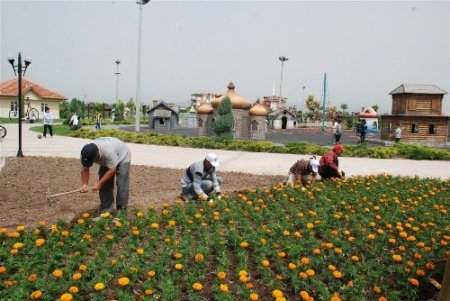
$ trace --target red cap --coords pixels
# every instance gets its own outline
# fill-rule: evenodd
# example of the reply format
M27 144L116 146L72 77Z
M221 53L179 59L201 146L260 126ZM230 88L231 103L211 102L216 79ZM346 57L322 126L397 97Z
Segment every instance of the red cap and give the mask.
M345 151L345 150L344 146L340 144L336 144L335 146L334 144L333 150L336 151Z

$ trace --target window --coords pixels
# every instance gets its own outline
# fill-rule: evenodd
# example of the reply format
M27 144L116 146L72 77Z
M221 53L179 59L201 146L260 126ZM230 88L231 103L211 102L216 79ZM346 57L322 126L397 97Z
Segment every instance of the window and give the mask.
M390 122L388 126L388 133L392 133L393 131L392 122Z
M41 103L41 112L45 112L45 108L49 106L48 105L47 103Z
M162 125L164 125L164 119L162 118L159 119L159 124Z
M203 119L199 118L201 119L198 119L198 127L201 128L203 127Z
M436 125L434 124L430 124L429 127L429 134L432 135L436 134Z
M377 121L373 121L372 128L373 129L377 130L378 129L378 125Z
M232 126L232 131L235 132L236 130L236 121L234 118Z
M411 125L411 133L418 133L418 125L414 123Z
M253 131L257 131L258 129L258 122L255 120L253 120L251 124L251 130Z
M18 107L18 102L11 102L10 108L10 112L11 111L17 112L19 108Z

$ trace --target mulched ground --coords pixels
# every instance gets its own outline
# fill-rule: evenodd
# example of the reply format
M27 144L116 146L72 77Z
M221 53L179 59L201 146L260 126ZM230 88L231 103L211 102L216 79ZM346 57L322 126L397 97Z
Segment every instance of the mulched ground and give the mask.
M46 194L50 195L77 189L81 187L80 172L81 166L78 159L39 157L32 157L16 158L12 157L6 159L5 165L0 172L0 202L1 206L0 215L0 227L12 229L19 225L25 225L30 228L35 228L40 220L45 220L49 223L53 223L60 219L69 222L84 212L95 212L99 205L98 193L96 192L70 194L52 199L52 206L48 204ZM132 165L130 173L131 181L129 204L130 208L134 207L144 209L151 205L160 205L164 202L174 202L181 190L179 182L185 169L168 169L155 167ZM221 187L223 192L233 192L258 186L263 187L278 183L283 180L283 176L263 176L240 173L221 172L219 167L218 174L225 180ZM91 168L91 180L97 178L98 167ZM191 162L186 161L187 167Z

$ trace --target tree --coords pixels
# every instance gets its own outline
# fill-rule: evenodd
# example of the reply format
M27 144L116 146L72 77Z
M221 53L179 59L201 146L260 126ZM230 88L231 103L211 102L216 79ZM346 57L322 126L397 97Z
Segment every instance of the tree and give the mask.
M378 112L379 106L375 104L376 105L372 105L372 108L376 111L374 112Z
M345 112L346 113L345 111L348 109L348 105L344 103L343 102L340 106L340 107L342 110L342 116L345 116Z
M233 134L232 130L234 121L234 117L233 115L231 101L229 97L225 97L220 103L218 110L218 116L213 125L213 130L216 135L215 139L219 141L225 141L233 139Z
M313 95L309 95L306 101L306 106L309 111L307 114L308 118L312 119L313 120L319 120L320 116L320 110L323 108L317 100L316 102Z
M130 98L128 102L126 103L126 107L128 107L130 109L132 114L136 113L135 112L135 102L133 98Z

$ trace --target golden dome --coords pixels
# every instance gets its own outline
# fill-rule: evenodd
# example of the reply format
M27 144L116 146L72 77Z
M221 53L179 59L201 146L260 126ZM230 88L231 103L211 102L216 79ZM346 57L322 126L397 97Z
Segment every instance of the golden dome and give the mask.
M228 86L228 90L225 94L220 97L214 99L211 103L214 108L217 109L220 103L224 98L228 96L230 99L232 106L233 109L247 109L251 107L251 103L247 100L237 95L234 84L231 81Z
M201 105L197 108L197 112L200 114L211 114L213 111L214 110L210 103L205 103Z
M259 99L254 106L250 109L249 114L249 115L254 116L265 116L269 113L268 112L265 108L260 102Z

